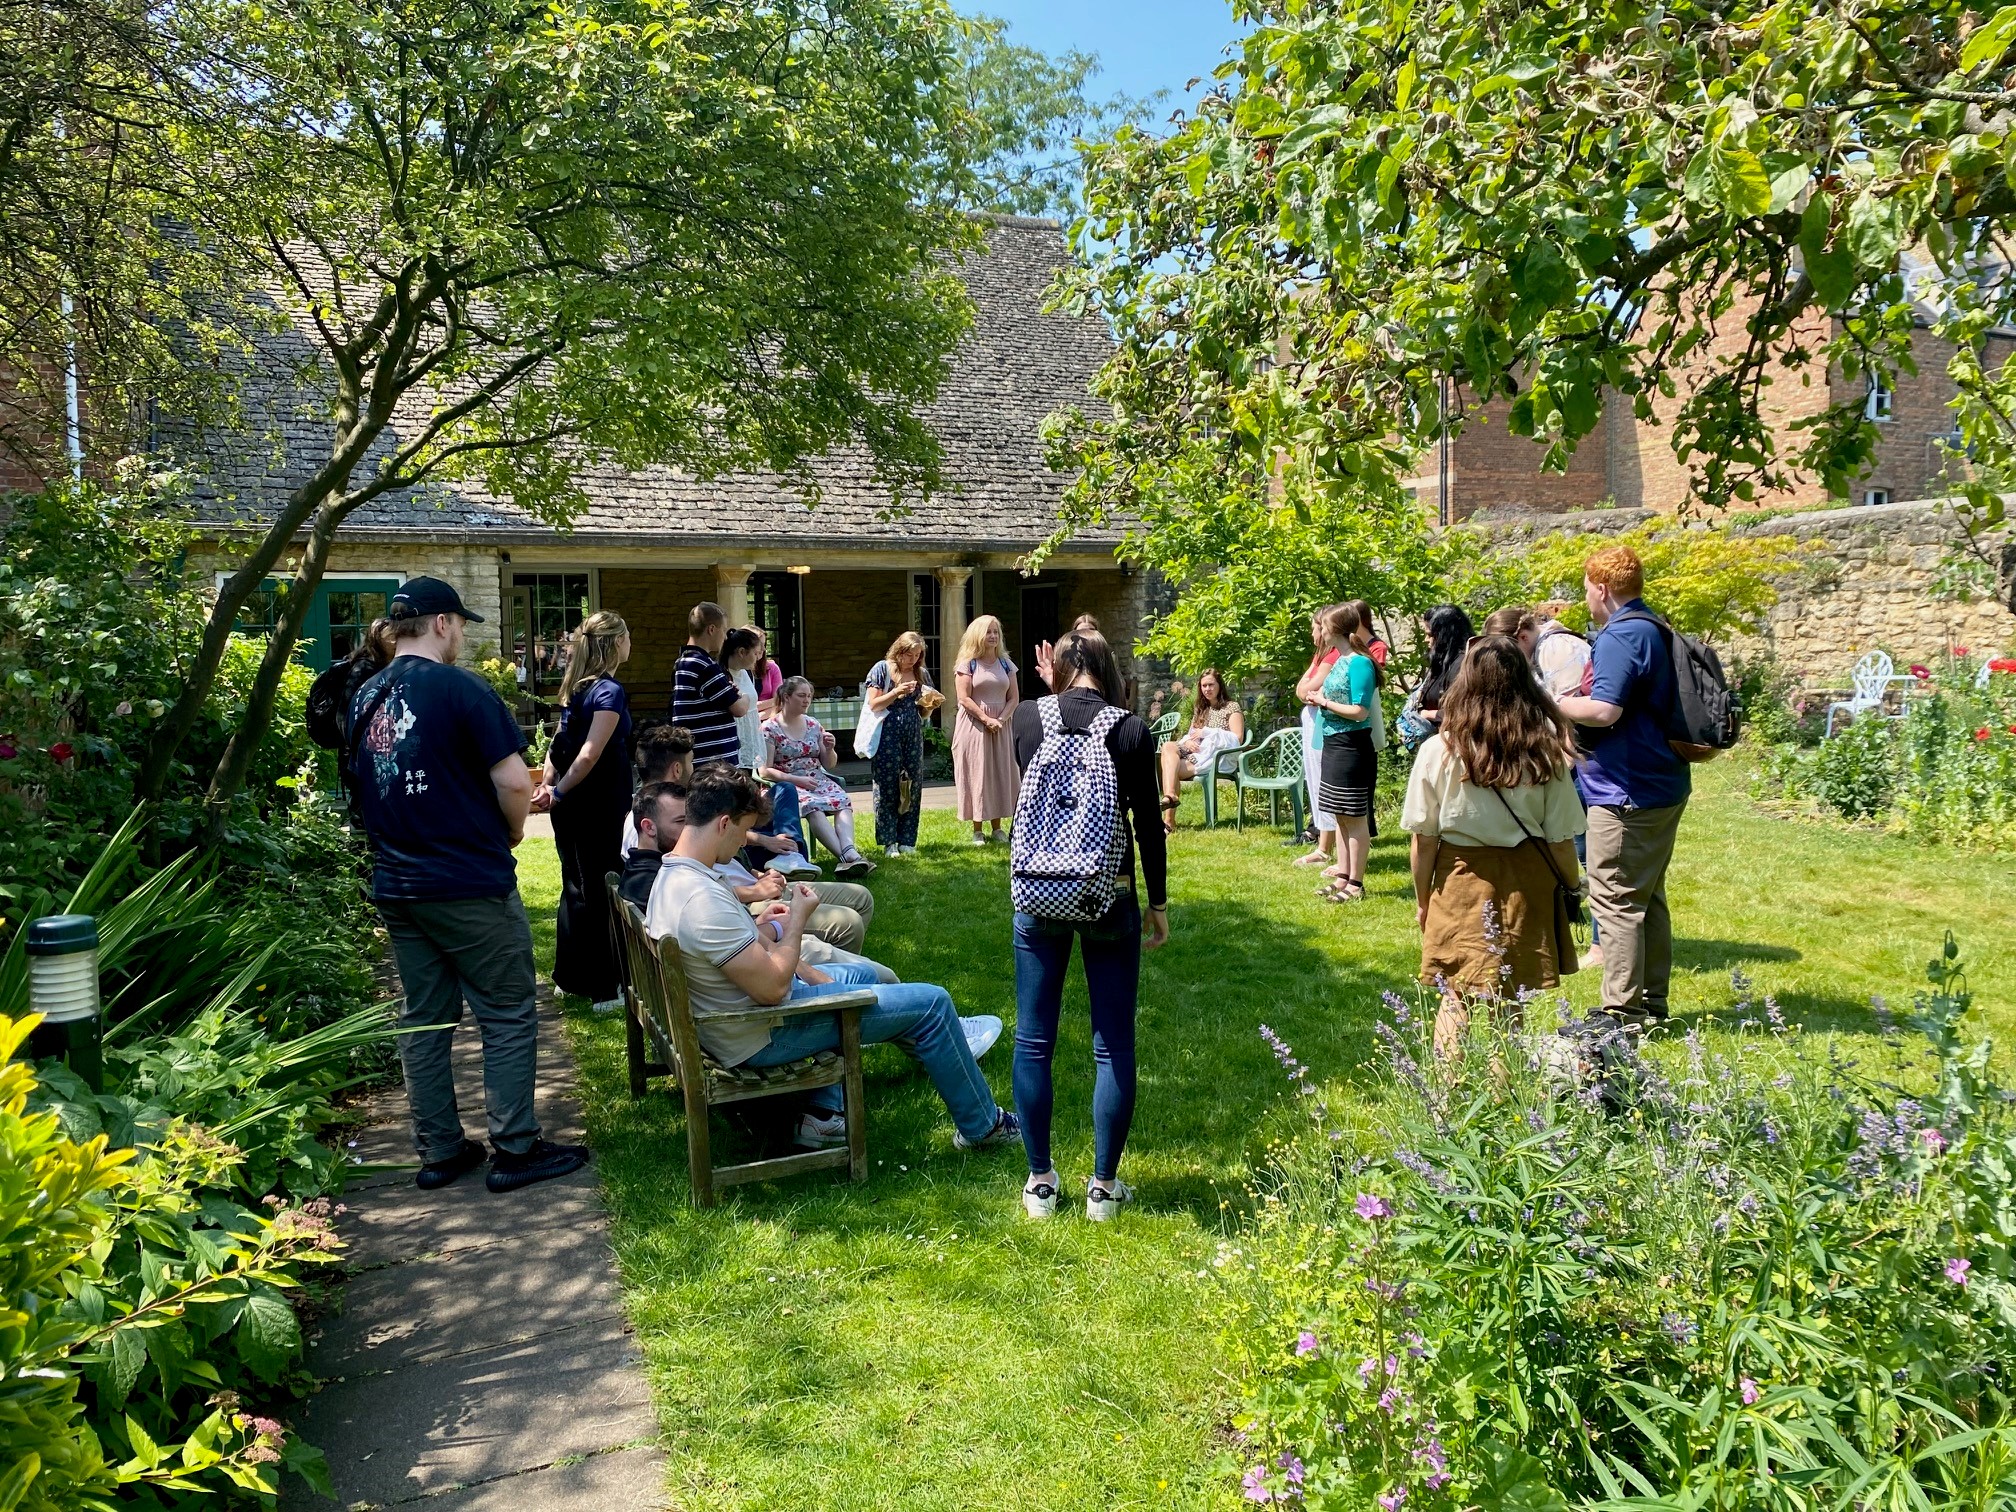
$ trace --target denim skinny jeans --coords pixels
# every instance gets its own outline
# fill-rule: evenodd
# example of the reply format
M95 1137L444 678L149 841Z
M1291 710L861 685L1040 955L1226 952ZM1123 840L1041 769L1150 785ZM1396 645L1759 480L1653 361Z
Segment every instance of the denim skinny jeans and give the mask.
M860 1015L863 1044L895 1042L924 1066L959 1132L974 1141L992 1132L1000 1119L1000 1108L967 1046L964 1030L949 993L943 987L920 983L881 983L872 964L830 963L818 968L834 979L832 986L795 982L788 1001L797 1002L857 986L873 987L878 1002ZM756 1067L786 1064L821 1051L838 1051L841 1042L838 1015L822 1014L790 1018L772 1032L771 1042L744 1063ZM844 1109L844 1090L836 1084L807 1094L812 1106L831 1112Z
M1052 1072L1064 987L1074 939L1079 943L1088 987L1095 1067L1093 1103L1095 1181L1113 1181L1128 1137L1136 1099L1135 1035L1143 916L1132 892L1120 897L1101 919L1087 924L1066 923L1018 913L1014 916L1015 973L1017 1006L1013 1085L1031 1175L1052 1170L1050 1139L1054 1099Z

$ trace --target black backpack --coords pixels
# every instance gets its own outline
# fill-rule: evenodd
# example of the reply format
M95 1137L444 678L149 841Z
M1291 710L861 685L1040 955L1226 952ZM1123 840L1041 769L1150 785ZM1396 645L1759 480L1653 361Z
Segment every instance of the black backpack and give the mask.
M310 739L319 747L337 752L339 776L348 807L355 813L356 801L350 714L358 691L381 670L367 654L359 654L337 663L318 675L311 686L304 711L304 725Z
M1663 718L1668 744L1677 756L1690 763L1706 761L1735 745L1740 729L1735 699L1717 653L1708 644L1674 630L1663 618L1645 611L1632 611L1618 617L1648 619L1659 628L1670 656L1675 686L1675 703Z

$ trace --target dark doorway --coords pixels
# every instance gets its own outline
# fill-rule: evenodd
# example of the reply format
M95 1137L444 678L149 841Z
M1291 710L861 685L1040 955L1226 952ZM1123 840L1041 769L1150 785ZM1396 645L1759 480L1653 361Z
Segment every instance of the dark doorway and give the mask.
M752 572L748 584L749 603L754 623L762 628L767 636L769 653L786 676L799 676L804 674L804 651L802 627L802 601L799 576L788 572Z
M1059 590L1055 584L1047 585L1026 585L1021 590L1021 628L1018 642L1021 694L1025 698L1040 697L1049 691L1037 676L1035 646L1042 642L1055 642L1059 633Z

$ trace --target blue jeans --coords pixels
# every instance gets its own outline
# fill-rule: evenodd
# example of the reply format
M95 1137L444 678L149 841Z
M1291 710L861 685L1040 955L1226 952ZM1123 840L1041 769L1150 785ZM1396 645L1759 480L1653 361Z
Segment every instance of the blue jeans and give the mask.
M964 1030L949 993L943 987L919 983L881 984L872 965L835 963L818 968L835 979L832 986L795 983L788 1001L797 1002L859 985L875 989L877 1004L860 1015L863 1044L895 1042L924 1066L960 1133L974 1141L994 1131L1001 1113L986 1080L967 1047ZM837 1014L792 1017L772 1032L771 1042L744 1063L755 1067L785 1064L840 1047L840 1029ZM844 1090L836 1085L810 1093L812 1106L836 1112L844 1109Z
M1095 1066L1093 1113L1095 1148L1093 1179L1103 1182L1114 1180L1131 1124L1136 1096L1135 1030L1141 953L1142 919L1137 899L1130 893L1118 899L1100 920L1087 924L1066 923L1015 913L1014 934L1017 1007L1013 1084L1031 1175L1052 1170L1050 1139L1053 1105L1052 1063L1058 1036L1062 997L1074 938L1080 943L1089 996Z

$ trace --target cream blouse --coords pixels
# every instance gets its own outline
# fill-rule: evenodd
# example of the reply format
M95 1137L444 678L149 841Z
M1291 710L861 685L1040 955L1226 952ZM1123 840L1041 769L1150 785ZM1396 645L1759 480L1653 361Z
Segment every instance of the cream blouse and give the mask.
M1411 833L1438 837L1454 846L1516 847L1526 841L1513 814L1534 836L1549 841L1567 840L1585 831L1585 814L1567 768L1548 783L1498 790L1476 786L1463 779L1461 765L1438 732L1422 743L1410 773L1400 825Z

